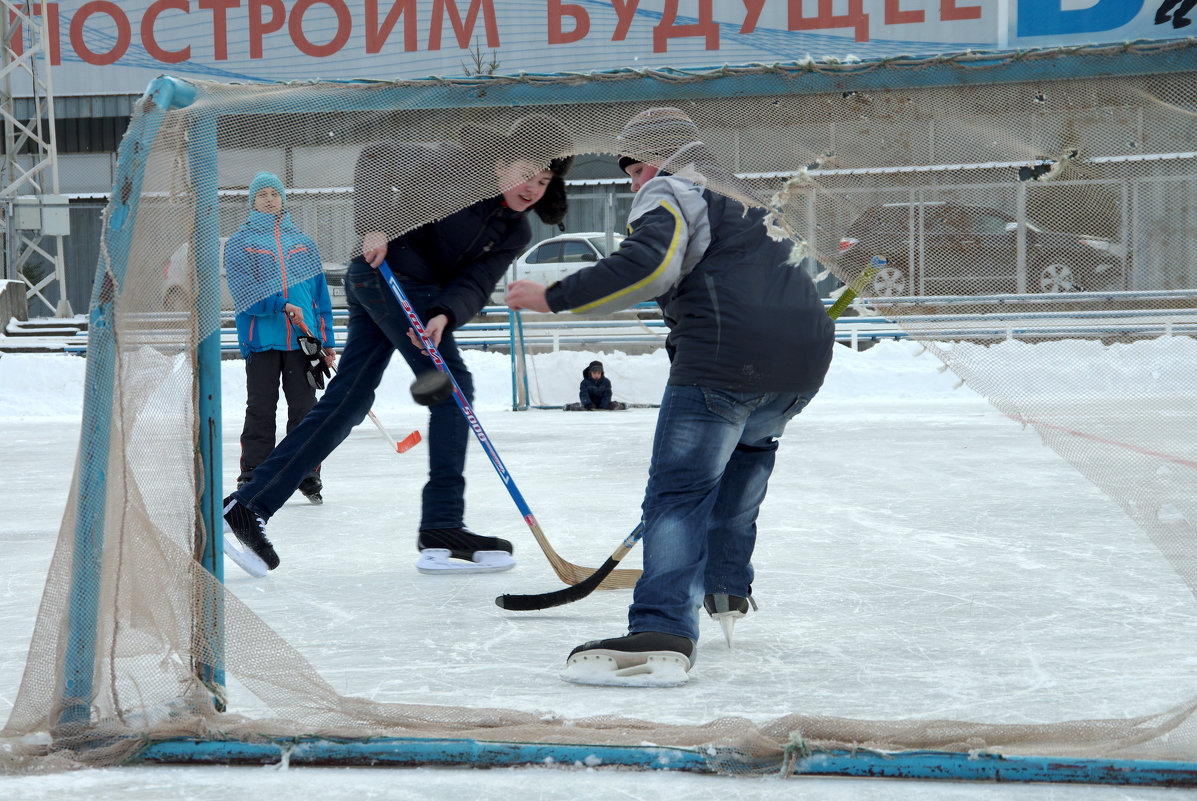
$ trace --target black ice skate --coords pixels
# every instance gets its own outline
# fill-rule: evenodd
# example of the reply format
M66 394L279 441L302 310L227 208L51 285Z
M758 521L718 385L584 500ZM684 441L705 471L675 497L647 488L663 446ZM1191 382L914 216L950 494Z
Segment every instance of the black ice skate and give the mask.
M680 686L686 683L689 669L693 664L695 643L687 637L658 632L641 632L621 637L588 642L574 649L570 654L562 678L571 683L605 686L658 687Z
M722 628L729 649L732 643L732 634L736 620L745 617L751 605L752 610L757 610L757 604L750 594L747 598L723 593L714 593L705 595L704 602L704 607L710 617L718 622Z
M455 572L497 572L511 569L516 564L512 554L513 548L510 542L501 538L481 536L462 528L420 530L417 543L421 554L416 566L420 572L430 574L443 574Z
M302 481L297 489L314 505L321 505L323 502L322 493L322 483L321 479L315 476L309 476Z
M265 521L237 500L234 495L225 498L223 511L224 525L223 550L226 555L249 574L256 577L264 577L269 570L275 569L281 562L275 550L265 534ZM236 542L227 535L234 534Z

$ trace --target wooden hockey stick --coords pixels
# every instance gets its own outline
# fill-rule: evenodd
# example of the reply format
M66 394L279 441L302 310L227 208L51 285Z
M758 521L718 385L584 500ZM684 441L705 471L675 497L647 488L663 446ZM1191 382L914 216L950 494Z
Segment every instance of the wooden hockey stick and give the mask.
M643 526L641 522L623 541L607 560L592 574L576 584L558 590L545 593L520 595L514 594L506 594L496 597L495 602L498 607L515 611L527 611L544 609L571 603L587 596L593 592L615 568L625 555L632 549L642 536Z

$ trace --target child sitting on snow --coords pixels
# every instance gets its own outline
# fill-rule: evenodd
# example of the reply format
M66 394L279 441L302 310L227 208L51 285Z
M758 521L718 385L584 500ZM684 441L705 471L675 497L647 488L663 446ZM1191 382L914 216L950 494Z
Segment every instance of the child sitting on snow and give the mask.
M567 404L564 408L568 411L586 411L598 409L609 410L621 410L627 408L624 403L612 400L612 390L610 381L605 377L602 363L596 360L591 362L583 372L583 378L579 387L579 402Z

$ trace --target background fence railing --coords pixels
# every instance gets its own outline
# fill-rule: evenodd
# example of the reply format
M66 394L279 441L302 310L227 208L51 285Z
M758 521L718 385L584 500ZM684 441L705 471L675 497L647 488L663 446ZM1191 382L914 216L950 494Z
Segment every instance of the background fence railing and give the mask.
M1035 336L1090 338L1106 338L1133 331L1156 336L1197 334L1197 293L1160 291L1154 292L1076 293L1067 295L1067 309L1035 309L1036 304L1061 306L1061 295L932 296L882 299L886 306L916 305L939 310L936 314L904 315L902 326L865 306L858 307L858 314L841 316L836 322L836 340L854 348L885 339L902 339L912 336L941 339L996 339ZM507 352L522 350L529 353L563 350L601 350L612 346L648 350L663 346L668 331L655 304L646 302L624 312L599 318L512 312L504 306L486 306L480 315L454 332L460 347ZM0 352L56 351L85 356L88 345L86 325L45 327L13 320L0 336ZM239 352L231 313L222 320L221 349L227 359ZM341 343L347 334L347 312L340 310L334 313L334 332ZM1116 299L1124 308L1084 309L1085 305ZM944 313L953 306L989 309L982 312ZM162 320L185 319L186 312L161 312Z

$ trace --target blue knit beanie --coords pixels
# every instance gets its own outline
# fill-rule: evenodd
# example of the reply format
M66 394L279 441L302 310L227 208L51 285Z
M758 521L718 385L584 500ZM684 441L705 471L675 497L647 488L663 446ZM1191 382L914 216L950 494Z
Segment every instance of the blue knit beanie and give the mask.
M252 208L257 194L262 189L268 187L272 187L277 190L281 197L285 208L285 190L283 184L279 178L272 173L263 171L258 173L251 182L249 188L249 203Z

